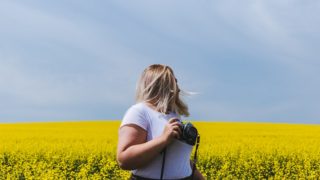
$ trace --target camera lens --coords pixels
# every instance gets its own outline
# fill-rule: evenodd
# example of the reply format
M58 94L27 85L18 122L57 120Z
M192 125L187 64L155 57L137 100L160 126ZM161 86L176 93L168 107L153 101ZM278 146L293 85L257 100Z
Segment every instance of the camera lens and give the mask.
M183 140L187 143L191 145L195 145L195 144L198 134L197 130L192 124L188 122L187 124L183 124L182 140Z
M193 138L191 139L195 139L196 138L198 133L197 134L197 130L193 127L190 127L189 131L188 132L188 136L191 137Z

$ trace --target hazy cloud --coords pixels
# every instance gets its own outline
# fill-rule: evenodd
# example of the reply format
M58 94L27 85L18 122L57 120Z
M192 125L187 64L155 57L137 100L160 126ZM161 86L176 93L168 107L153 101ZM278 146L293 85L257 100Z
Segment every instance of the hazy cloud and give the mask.
M320 84L317 78L320 74L319 67L320 19L319 12L320 2L314 1L221 1L147 1L141 0L136 2L120 1L103 1L89 4L85 1L52 2L32 1L1 1L0 6L0 96L1 100L0 121L34 121L90 119L121 119L125 111L134 101L134 91L136 80L144 68L153 63L162 63L172 66L179 80L180 86L187 90L199 92L199 94L186 99L189 104L192 115L189 119L239 121L260 121L283 122L320 123L319 94Z

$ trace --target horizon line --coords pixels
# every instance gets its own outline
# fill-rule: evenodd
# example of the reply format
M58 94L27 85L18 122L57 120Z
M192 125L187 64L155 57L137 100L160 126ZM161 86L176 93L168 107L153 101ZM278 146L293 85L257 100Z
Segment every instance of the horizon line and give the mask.
M264 121L244 121L224 120L198 120L192 119L194 120L188 120L184 119L183 121L191 122L210 123L243 123L262 124L279 124L298 125L314 125L319 126L320 124L320 123L310 123L292 122L282 122L276 121L278 122ZM38 121L23 121L1 122L0 120L0 125L5 124L28 124L47 123L75 123L80 122L78 123L89 122L120 122L123 120L119 119L93 119L95 120L84 119L82 120L80 119L76 120L58 120Z

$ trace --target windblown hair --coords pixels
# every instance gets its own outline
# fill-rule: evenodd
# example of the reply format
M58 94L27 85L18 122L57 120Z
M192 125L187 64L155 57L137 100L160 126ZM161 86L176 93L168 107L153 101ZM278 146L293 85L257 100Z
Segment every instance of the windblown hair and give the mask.
M158 64L153 64L146 68L143 72L138 82L136 89L136 102L146 102L151 104L156 107L156 110L162 113L167 114L170 112L174 112L180 115L189 116L188 106L180 99L180 94L185 92L181 92L178 86L176 77L174 75L173 70L169 66Z

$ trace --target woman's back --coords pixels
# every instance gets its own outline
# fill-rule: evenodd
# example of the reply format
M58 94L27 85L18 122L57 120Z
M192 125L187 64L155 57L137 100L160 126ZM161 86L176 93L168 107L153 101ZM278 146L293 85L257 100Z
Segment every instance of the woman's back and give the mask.
M120 127L121 127L127 124L134 124L139 126L147 131L147 142L161 135L163 131L165 126L171 118L179 117L177 114L172 112L168 114L164 114L156 111L143 102L140 102L130 107L127 111L123 119ZM171 144L167 146L165 164L163 178L166 179L174 179L183 178L191 175L192 171L190 165L190 155L192 150L192 146L183 142L179 140L175 139ZM152 161L142 168L132 170L132 173L139 176L151 178L158 179L160 178L163 156L164 155L159 153Z

